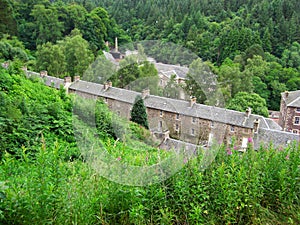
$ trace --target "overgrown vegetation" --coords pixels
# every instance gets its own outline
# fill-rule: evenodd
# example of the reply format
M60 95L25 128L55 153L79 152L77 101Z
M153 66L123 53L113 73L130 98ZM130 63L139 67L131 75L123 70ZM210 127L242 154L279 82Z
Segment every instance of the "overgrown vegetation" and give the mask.
M7 224L296 224L300 224L300 148L292 144L284 148L262 147L256 152L250 146L248 151L242 154L234 150L234 146L227 148L221 146L215 159L204 171L201 166L205 159L199 150L197 157L189 161L184 158L185 167L163 182L142 187L135 187L118 184L100 176L89 164L77 145L72 122L73 96L66 94L64 89L57 90L47 87L37 78L27 78L20 68L25 64L32 70L48 69L55 76L73 75L83 72L89 64L105 47L104 42L119 38L120 44L131 40L124 30L129 33L133 40L160 39L180 44L191 50L206 61L205 66L201 60L194 61L195 69L209 67L217 75L226 102L238 107L235 101L241 102L245 99L239 92L253 93L251 103L258 104L262 111L257 113L266 114L265 102L270 109L279 109L280 91L300 89L299 74L299 4L295 1L278 0L266 1L207 1L196 2L192 1L67 1L20 1L0 0L0 62L11 61L8 69L0 68L0 224ZM89 142L100 141L111 158L117 162L137 166L153 166L174 155L172 151L158 150L148 131L137 124L124 121L109 111L105 103L96 101L94 118L85 107L90 103L86 100L81 100L78 112L95 125L96 132L91 135ZM158 75L152 65L140 61L113 74L125 87L135 79L147 76L152 77L155 84ZM173 57L180 49L167 50L158 45L151 49L152 53L160 52L159 60L176 64L185 58ZM103 8L97 8L101 2L123 27L123 31ZM124 126L131 131L122 139L118 133ZM120 78L121 72L130 76L131 71L136 71L133 77ZM167 89L173 90L175 86L170 83ZM198 99L205 100L200 90ZM90 74L92 81L100 79ZM142 80L140 87L147 83ZM194 85L195 95L198 88Z
M193 224L201 223L214 224L287 224L296 224L300 222L300 204L299 200L300 186L300 149L293 144L281 150L267 147L255 151L250 147L244 155L231 148L221 147L215 159L209 167L203 170L201 166L205 160L201 151L198 152L198 157L188 161L184 159L185 166L175 175L160 183L142 187L135 187L118 184L104 178L91 168L75 144L71 119L71 96L67 96L63 89L57 91L44 85L37 79L26 79L24 74L12 67L7 70L0 68L1 76L1 127L0 198L0 224L63 224L67 223L90 224ZM116 127L112 127L113 114L108 111L105 103L98 101L96 105L96 124L99 136L111 158L122 163L138 166L149 166L154 165L171 156L173 152L159 151L154 147L149 146L149 132L133 122L129 126L131 143L117 139ZM82 100L79 105L80 109L77 113L89 117L89 113L85 107L88 101ZM93 135L92 142L96 141L97 136Z

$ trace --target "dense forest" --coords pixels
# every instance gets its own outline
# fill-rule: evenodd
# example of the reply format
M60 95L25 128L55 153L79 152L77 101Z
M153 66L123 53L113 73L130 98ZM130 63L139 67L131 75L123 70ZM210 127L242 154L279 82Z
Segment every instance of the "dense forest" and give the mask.
M112 43L117 36L121 45L137 41L159 39L164 43L174 42L168 45L157 44L150 49L144 48L145 53L157 55L160 62L188 65L185 57L170 57L175 53L200 56L189 65L192 71L204 71L200 78L209 74L208 68L215 74L228 107L240 107L238 103L246 101L255 103L263 111L254 113L266 114L266 103L270 109L279 109L280 91L300 89L300 65L299 2L283 0L256 1L158 0L139 1L81 0L48 1L44 0L0 0L0 62L6 68L0 67L0 224L188 224L300 224L300 148L292 143L285 148L262 147L254 152L251 141L245 154L238 152L234 142L229 146L220 145L214 150L215 158L208 163L204 149L200 149L193 158L179 157L173 152L157 148L160 143L149 134L143 101L138 97L129 122L108 111L108 106L101 100L90 101L67 93L62 87L58 90L45 86L41 77L27 76L21 68L25 65L32 71L47 70L50 75L59 77L81 75L87 70L88 80L97 81L94 72L103 66L108 66L107 62L96 63L104 50L108 50L105 41ZM153 83L158 82L157 72L152 64L144 61L145 55L140 47L142 61L131 56L120 62L123 66L119 71L108 70L115 85L123 87L139 78L152 77ZM157 168L156 174L165 173L163 179L155 174L153 182L141 185L139 176L131 176L125 184L103 174L103 168L92 167L99 164L89 161L98 157L97 152L108 157L104 159L112 165L122 165L116 173L123 177L129 167L149 169ZM182 167L173 175L160 165L174 157ZM199 102L207 102L190 73L190 95L197 95ZM176 97L178 88L173 77L165 89L158 92ZM94 148L96 143L101 145L100 151L84 152L81 145ZM115 173L115 167L111 167L111 174ZM84 134L83 142L78 138ZM172 53L166 46L172 46ZM88 130L92 123L94 129Z
M155 46L149 51L145 50L148 55L154 54L158 61L174 64L186 64L179 55L184 48L202 59L217 76L227 107L238 92L253 93L257 94L264 99L268 108L274 110L279 110L280 93L286 90L300 90L300 32L298 28L300 24L300 3L295 0L284 0L260 1L246 0L242 1L230 0L217 1L193 0L176 1L172 0L162 1L145 0L141 1L112 1L108 0L98 1L85 0L69 1L21 1L1 0L0 35L1 33L0 50L2 60L12 60L17 58L25 63L33 70L46 70L52 75L62 77L66 75L82 74L87 68L103 50L108 50L105 42L113 43L116 36L120 45L134 41L159 40L163 43L174 43L179 48L173 47L171 53L169 47ZM206 98L195 90L191 94L195 95L200 103L205 103Z

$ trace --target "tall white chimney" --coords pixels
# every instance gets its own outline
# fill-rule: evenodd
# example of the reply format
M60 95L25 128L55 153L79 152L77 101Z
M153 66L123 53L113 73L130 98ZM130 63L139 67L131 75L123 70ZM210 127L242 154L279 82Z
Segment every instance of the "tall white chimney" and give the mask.
M118 39L119 38L115 37L115 51L118 52Z

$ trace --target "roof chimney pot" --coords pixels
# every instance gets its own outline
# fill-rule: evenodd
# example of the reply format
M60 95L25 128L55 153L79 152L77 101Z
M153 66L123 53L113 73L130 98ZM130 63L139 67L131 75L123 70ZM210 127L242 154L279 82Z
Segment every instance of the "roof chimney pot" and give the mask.
M150 95L150 89L144 89L142 92L142 99L144 99L148 96Z
M289 92L287 91L285 91L285 97L287 98L289 96Z
M252 111L250 107L249 106L246 110L246 116L249 117L250 116Z
M197 98L193 96L191 96L190 99L190 107L194 107L193 106L196 102Z

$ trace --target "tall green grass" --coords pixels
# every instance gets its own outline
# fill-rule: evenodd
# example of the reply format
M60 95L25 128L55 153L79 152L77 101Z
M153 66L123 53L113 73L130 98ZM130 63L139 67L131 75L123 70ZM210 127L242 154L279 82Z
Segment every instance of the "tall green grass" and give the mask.
M83 160L77 159L72 161L66 160L68 149L57 142L51 147L47 147L47 138L42 138L40 147L35 158L30 157L25 148L20 149L19 158L6 153L0 165L1 196L0 201L0 224L300 224L300 149L293 145L284 149L262 148L258 151L249 150L245 153L240 153L231 149L221 148L214 162L204 171L200 171L201 155L186 163L185 167L173 176L161 183L143 187L133 187L117 184L100 177ZM136 157L135 153L126 153L123 157L128 162ZM146 154L152 154L155 158L156 151L144 151L145 155L139 154L138 158L146 157ZM132 164L145 165L144 161L136 161ZM125 148L117 145L113 148ZM125 151L130 152L130 148Z

